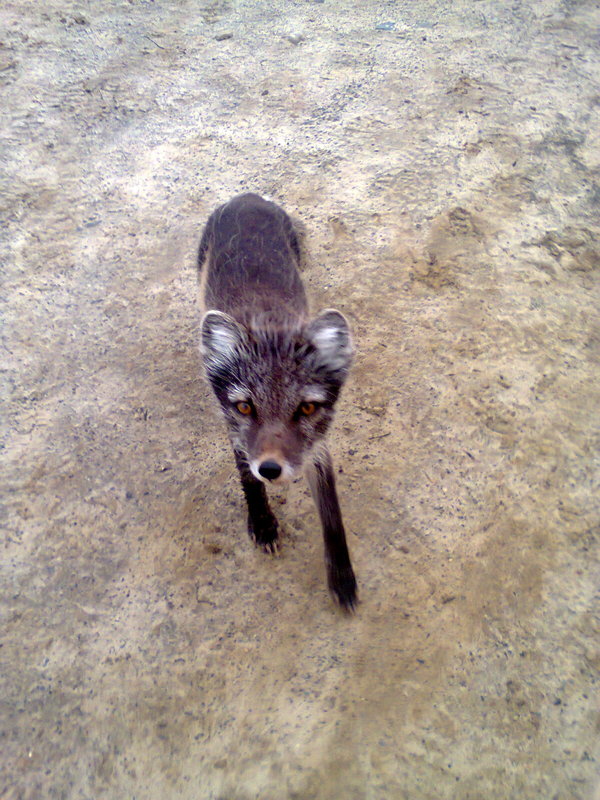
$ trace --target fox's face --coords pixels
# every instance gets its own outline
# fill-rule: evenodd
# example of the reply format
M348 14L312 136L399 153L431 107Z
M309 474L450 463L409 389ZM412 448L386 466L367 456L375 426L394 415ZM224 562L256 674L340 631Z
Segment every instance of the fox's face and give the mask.
M243 456L255 477L262 481L283 482L295 478L300 472L306 456L325 434L333 417L334 406L351 364L353 351L347 320L337 310L326 310L305 326L290 332L266 328L246 328L229 315L216 311L206 312L202 324L202 352L207 374L225 415L234 449Z

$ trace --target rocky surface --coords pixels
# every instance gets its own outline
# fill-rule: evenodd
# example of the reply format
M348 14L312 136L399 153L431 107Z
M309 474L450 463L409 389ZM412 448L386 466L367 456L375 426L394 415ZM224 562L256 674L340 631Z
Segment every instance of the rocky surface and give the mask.
M599 648L598 487L600 320L598 315L600 118L597 2L360 2L82 2L5 0L0 11L2 297L2 568L0 795L3 800L127 798L242 800L404 798L411 800L590 800L598 797L598 700ZM254 549L245 532L243 500L221 421L200 372L194 258L203 222L214 206L246 188L271 195L306 224L311 255L304 274L315 307L338 306L352 321L359 353L332 435L341 498L362 601L355 617L343 617L327 596L318 519L301 482L273 500L284 531L282 556L275 560Z

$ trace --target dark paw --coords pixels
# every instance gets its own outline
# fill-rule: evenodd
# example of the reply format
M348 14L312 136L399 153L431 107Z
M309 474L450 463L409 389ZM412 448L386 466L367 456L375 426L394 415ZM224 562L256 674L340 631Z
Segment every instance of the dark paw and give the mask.
M278 522L272 514L252 519L249 515L248 520L248 531L251 538L257 546L261 547L266 552L275 555L279 553L278 528Z
M349 613L354 612L358 604L356 579L352 567L350 566L340 568L333 565L328 565L327 569L328 575L328 582L329 588L334 598L343 610Z

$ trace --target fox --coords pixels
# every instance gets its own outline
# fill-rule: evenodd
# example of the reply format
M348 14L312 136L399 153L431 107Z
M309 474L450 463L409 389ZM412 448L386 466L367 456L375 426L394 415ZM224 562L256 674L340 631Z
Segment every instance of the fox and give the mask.
M197 259L202 310L200 350L205 373L223 413L247 505L249 535L256 545L271 554L279 553L279 527L268 501L266 486L284 484L305 474L322 523L328 588L343 611L353 612L357 605L357 584L350 557L337 493L332 461L325 438L334 416L334 408L350 370L354 348L347 318L337 309L326 309L311 319L300 269L304 261L304 229L274 202L250 191L235 197L211 213L202 233Z

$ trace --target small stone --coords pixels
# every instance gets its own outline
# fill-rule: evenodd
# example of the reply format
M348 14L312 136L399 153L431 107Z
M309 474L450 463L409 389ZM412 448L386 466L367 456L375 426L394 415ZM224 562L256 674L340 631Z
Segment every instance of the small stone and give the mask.
M0 60L0 72L2 72L16 67L18 63L14 60L12 59L8 59L5 61Z
M559 258L561 266L565 269L572 271L578 271L580 267L578 260L569 252L562 252Z
M292 33L287 36L288 42L289 40L292 44L297 45L304 40L304 36L300 33L296 32L297 33Z
M225 31L215 35L215 37L214 37L216 41L222 41L233 38L233 33L229 31Z
M396 23L392 21L380 23L375 26L375 30L386 31L391 31L395 30Z

